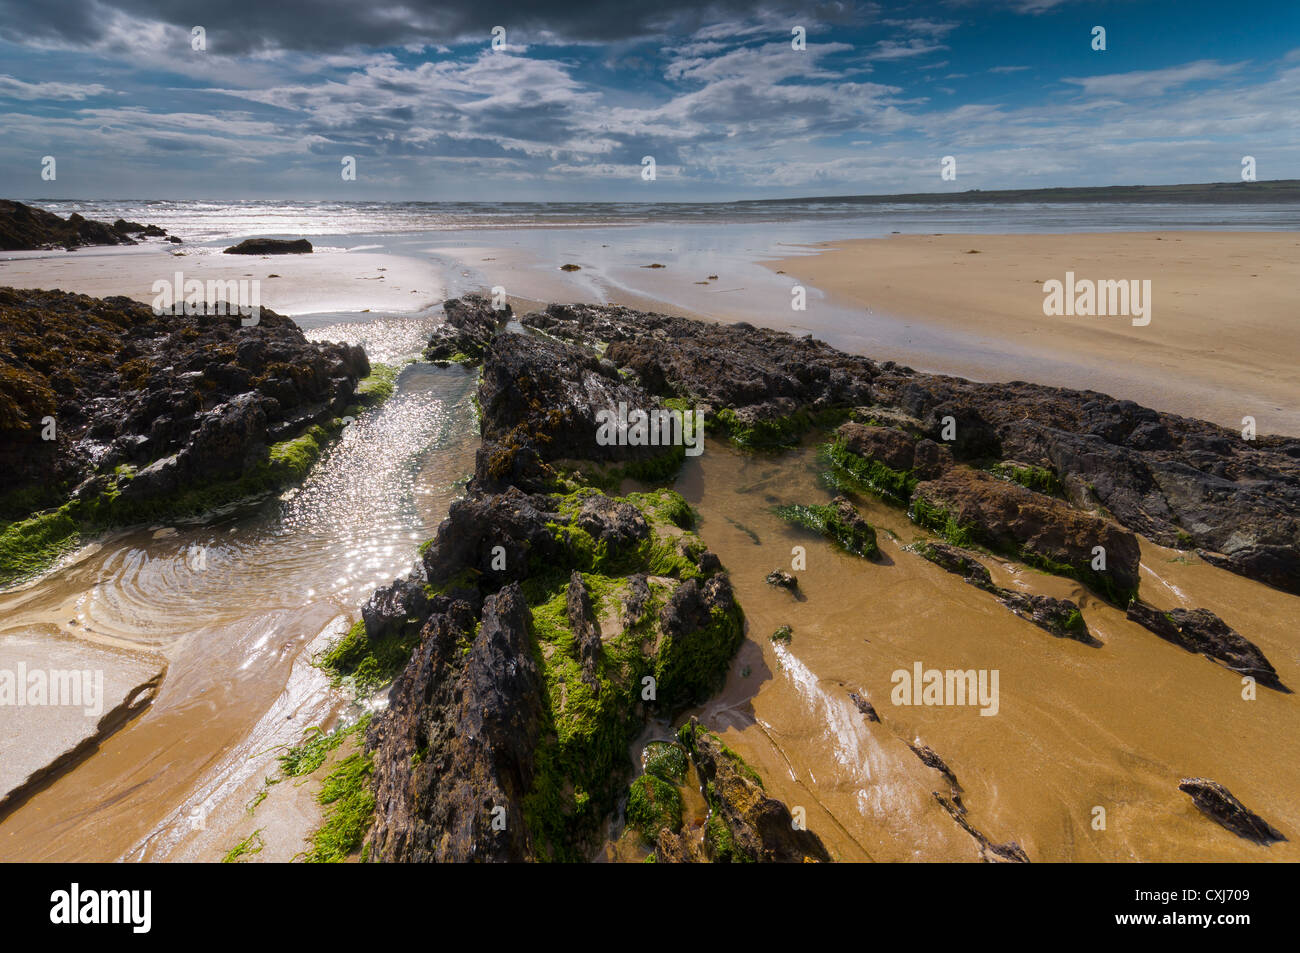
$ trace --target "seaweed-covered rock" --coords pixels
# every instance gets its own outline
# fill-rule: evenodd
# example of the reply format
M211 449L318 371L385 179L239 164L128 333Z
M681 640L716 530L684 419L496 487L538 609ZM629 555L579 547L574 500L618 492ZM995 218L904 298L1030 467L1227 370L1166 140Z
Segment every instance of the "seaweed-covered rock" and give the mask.
M1244 805L1219 783L1205 778L1190 778L1180 780L1179 789L1190 796L1198 809L1225 828L1240 837L1265 845L1275 842L1288 840L1285 836Z
M1118 605L1125 606L1138 590L1140 552L1136 536L1115 523L1075 509L1064 502L967 467L954 467L935 480L919 483L912 499L912 516L920 523L947 534L966 535L996 550L1056 572L1066 573L1092 586ZM1097 547L1104 549L1105 568L1093 569Z
M646 773L635 779L630 788L627 807L627 821L641 836L644 842L649 845L655 844L661 832L677 833L681 830L683 822L683 800L677 787L655 775Z
M704 784L714 813L712 830L706 830L704 849L710 860L728 862L830 862L829 854L817 834L796 826L789 808L782 802L765 794L757 774L693 717L678 735L690 753Z
M532 851L523 805L533 780L535 750L544 719L543 681L529 642L529 608L515 583L486 598L478 628L469 605L459 602L427 621L417 653L394 685L390 710L372 723L366 737L366 749L373 753L376 803L375 823L367 838L371 860L421 862L530 860Z
M1143 626L1160 637L1190 652L1202 654L1235 672L1253 677L1258 683L1283 691L1290 691L1282 683L1276 671L1260 649L1229 626L1211 610L1177 608L1164 612L1136 600L1127 608L1127 618Z

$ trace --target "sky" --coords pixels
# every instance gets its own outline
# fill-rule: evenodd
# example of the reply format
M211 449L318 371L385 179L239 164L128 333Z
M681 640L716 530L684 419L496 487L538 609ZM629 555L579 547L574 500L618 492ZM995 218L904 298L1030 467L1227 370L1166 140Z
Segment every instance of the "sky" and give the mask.
M0 0L0 195L19 198L311 199L465 201L693 201L1090 185L1240 181L1242 156L1254 156L1258 179L1300 178L1300 0L955 0L804 4L636 0L492 2L488 0L328 0L311 4L270 0ZM944 156L952 156L954 178L942 178ZM355 161L355 179L344 178L344 157ZM52 155L55 180L41 177Z

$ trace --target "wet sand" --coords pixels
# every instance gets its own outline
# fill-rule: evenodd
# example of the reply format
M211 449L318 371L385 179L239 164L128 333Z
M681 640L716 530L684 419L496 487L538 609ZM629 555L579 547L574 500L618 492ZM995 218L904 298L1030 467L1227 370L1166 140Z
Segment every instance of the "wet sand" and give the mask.
M1254 701L1243 700L1238 675L1163 641L1071 581L989 558L996 584L1076 600L1101 648L1057 638L1013 614L982 592L902 547L926 535L899 510L865 500L859 510L878 530L883 559L871 562L838 552L816 535L789 527L770 512L777 503L826 501L812 447L780 458L745 455L715 440L684 471L676 486L702 514L701 535L727 568L747 617L748 635L721 694L703 707L702 718L759 771L772 794L807 809L808 823L840 860L957 861L978 859L976 843L940 807L930 792L949 790L941 774L923 765L905 743L920 739L957 774L970 822L994 843L1017 841L1033 861L1300 861L1300 697L1260 688ZM1159 608L1210 607L1264 651L1289 687L1300 685L1300 665L1292 621L1300 615L1300 600L1182 554L1143 542L1142 597ZM975 707L894 706L892 673L920 661L925 668L999 670L1000 706L996 715L983 717ZM1264 848L1239 839L1200 814L1176 785L1191 775L1215 779L1292 840ZM807 570L796 571L804 601L763 581L772 568L790 569L795 545L806 547ZM870 699L882 723L868 723L847 696L851 690ZM788 647L770 642L770 633L787 623L795 633ZM1106 811L1106 830L1092 829L1096 807Z
M831 301L855 309L854 326L868 339L864 353L926 370L983 380L1016 380L1099 391L1160 409L1240 429L1243 416L1254 416L1258 432L1300 435L1300 405L1296 369L1300 364L1300 329L1295 293L1300 286L1300 236L1293 232L1184 232L990 235L904 235L815 246L821 254L782 259L767 264L825 292ZM1068 270L1079 279L1150 279L1153 304L1149 326L1135 327L1127 317L1045 316L1043 282L1064 279ZM888 315L885 336L872 331ZM821 306L810 299L809 314Z
M260 305L290 317L314 312L420 311L444 300L445 287L434 270L419 261L391 254L321 246L306 255L225 255L219 247L181 246L166 250L153 246L135 247L93 247L73 251L11 252L0 255L0 287L58 289L101 297L121 294L149 304L154 301L153 283L160 280L173 284L175 271L199 280L259 279Z
M810 825L843 860L976 860L977 847L932 798L947 786L906 747L915 737L934 748L957 773L972 823L995 842L1016 840L1036 860L1294 860L1300 820L1292 795L1300 788L1300 699L1261 689L1257 701L1243 702L1233 673L1163 642L1065 580L992 562L996 581L1079 601L1102 649L1056 639L901 547L920 533L901 512L868 503L862 511L881 531L884 561L865 564L777 521L772 503L825 500L806 452L778 459L746 456L712 440L704 456L688 462L677 486L703 514L702 536L730 570L751 628L723 692L701 710L706 721L759 770L773 794L807 810ZM305 660L346 625L369 590L402 573L457 491L452 481L470 470L476 438L467 433L422 460L417 476L382 480L384 492L414 492L419 531L400 520L376 533L375 519L393 505L366 492L416 418L394 415L378 448L355 447L343 473L327 474L319 505L291 507L263 550L257 522L111 539L23 594L0 597L11 633L56 624L61 637L163 655L170 667L156 702L85 761L0 821L0 859L217 859L254 829L264 828L263 860L292 858L316 818L311 785L275 791L252 817L246 811L283 744L296 742L306 726L332 724L348 705ZM407 257L408 278L360 281L401 266L397 255L238 260L229 267L284 275L291 294L277 301L263 283L263 305L301 316L312 336L382 343L384 359L410 353L414 317L379 326L329 309L415 311L410 288L442 288L437 266ZM1143 596L1158 607L1209 606L1262 648L1290 686L1300 682L1294 637L1285 621L1300 616L1300 600L1145 543ZM725 300L723 282L701 286L709 268L642 270L630 261L592 262L573 275L485 246L465 254L501 260L513 302L598 299L688 313L664 300ZM1053 376L1082 367L1084 346L1064 344L1058 362L1019 363L1009 322L994 317L972 331L937 319L913 322L930 358L908 363L958 373L1068 383ZM831 252L755 269L766 277L733 301L778 302L749 320L813 331L833 344L889 358L900 318L852 324L855 305L813 292L797 326L789 318L787 285ZM133 249L48 257L36 263L0 262L0 283L141 297L171 258L165 251ZM1002 711L989 719L970 709L896 708L889 703L890 673L918 661L937 668L999 668ZM1176 784L1190 774L1214 777L1293 840L1268 849L1247 845L1201 816ZM1123 384L1083 383L1164 408L1223 392L1216 363L1204 361L1202 392L1145 371L1150 400ZM762 582L799 544L809 551L802 603ZM191 541L231 548L231 566L200 579L186 573L182 551ZM868 724L847 697L850 690L870 697L884 724ZM990 251L958 259L957 268L984 258L1000 240L969 235L954 242ZM795 628L790 647L774 646L767 637L781 623ZM423 376L413 397L459 368ZM1107 831L1090 827L1096 806L1107 808ZM228 268L224 259L195 254L199 267ZM991 354L1008 364L1002 375L979 363ZM737 320L742 314L700 307L704 316ZM1261 431L1279 430L1268 413L1256 412ZM1160 291L1154 317L1148 333L1162 326ZM1041 291L1027 289L1041 319Z

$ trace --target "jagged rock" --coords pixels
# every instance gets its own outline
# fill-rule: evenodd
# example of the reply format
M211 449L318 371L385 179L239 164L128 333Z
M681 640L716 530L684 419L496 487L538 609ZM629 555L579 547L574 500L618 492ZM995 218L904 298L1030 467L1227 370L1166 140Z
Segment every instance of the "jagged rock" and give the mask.
M947 779L954 792L961 792L961 787L954 773L936 752L928 746L918 742L909 742L908 746L926 766L938 771Z
M1248 809L1218 782L1204 778L1181 779L1179 789L1190 796L1198 809L1227 829L1238 836L1264 845L1287 840L1285 836L1253 812Z
M523 808L534 774L534 757L543 714L542 680L529 646L529 611L517 584L512 584L485 599L478 634L470 606L460 602L426 622L415 656L394 685L389 712L372 723L366 738L367 751L373 752L376 802L375 823L368 836L371 860L417 862L517 861L530 859L533 854ZM496 816L504 816L504 829L493 829ZM459 646L472 638L468 654Z
M141 482L131 481L128 499L143 499L176 489L178 481L205 484L218 477L245 473L265 460L266 447L339 414L354 398L358 379L371 370L363 350L354 346L310 342L292 320L262 308L258 324L244 327L238 315L156 315L148 305L123 297L100 299L60 292L0 288L0 462L11 490L35 486L60 494L126 463L149 475ZM57 440L42 440L43 419L55 418Z
M1202 654L1235 672L1253 677L1260 684L1283 691L1290 691L1281 681L1275 669L1258 647L1243 637L1210 610L1178 608L1164 612L1139 601L1135 601L1127 608L1127 618L1138 623L1162 638L1191 652Z
M137 243L114 225L87 219L75 212L66 219L44 209L8 200L0 200L0 250L30 250L56 248L71 250L77 247L92 245L132 245ZM143 231L143 226L136 231Z
M1000 603L1017 615L1058 637L1073 639L1094 646L1102 645L1089 632L1078 605L1072 601L999 587L994 584L987 568L970 552L943 543L925 542L914 547L917 553L947 571L961 576L966 583L995 595Z
M796 577L789 573L779 569L775 569L766 576L766 583L792 591L798 590L798 583Z
M973 826L968 819L967 810L959 794L954 792L949 798L936 791L931 794L947 812L979 845L981 858L985 863L1030 863L1029 858L1019 844L1014 842L995 844L982 832Z
M714 735L701 727L694 717L680 734L710 795L710 803L715 813L711 823L724 825L725 830L706 831L704 851L713 861L802 862L829 862L830 856L819 837L809 830L795 828L790 809L782 802L765 794L756 774Z
M599 695L599 682L595 672L601 650L601 635L599 625L594 615L590 599L580 573L574 569L571 574L566 597L566 609L570 625L576 641L585 680L595 693Z
M481 360L482 350L512 316L512 311L508 303L500 310L493 309L491 299L481 294L467 294L460 298L447 300L444 304L445 322L435 329L424 352L426 360L437 362L448 362L455 360L468 364L476 364Z
M912 503L913 513L922 514L922 508L942 513L957 525L972 532L978 540L993 549L1021 558L1043 561L1049 566L1063 566L1123 606L1138 589L1140 552L1136 536L1112 522L1074 509L1064 502L970 468L958 466L951 469L938 479L917 484ZM1093 570L1094 550L1098 546L1105 548L1105 571Z
M872 704L864 697L854 692L849 692L850 699L858 709L869 721L879 723L880 719Z
M832 406L857 406L856 415L931 440L922 462L922 441L916 445L915 473L923 479L937 479L949 453L958 460L1014 459L1053 470L1077 504L1103 506L1124 527L1164 545L1198 549L1218 565L1292 593L1300 593L1300 443L1293 438L1262 435L1249 442L1233 431L1201 421L1163 413L1092 391L1077 391L1018 382L990 384L920 373L891 363L843 354L820 342L741 323L726 326L608 306L557 305L524 317L522 323L568 339L609 342L608 358L634 371L642 386L654 393L688 397L700 405L766 420L791 410L814 412ZM943 442L944 417L953 417L957 440Z
M488 346L478 395L485 446L476 466L475 486L494 487L507 480L525 488L543 488L551 483L543 471L517 465L520 454L537 461L577 460L603 464L645 463L662 457L674 448L598 442L598 411L616 411L621 403L629 410L659 408L659 400L623 380L613 365L587 350L551 340L502 332Z
M650 602L651 594L648 584L647 576L643 573L636 573L628 578L628 585L624 602L622 620L625 628L631 628L637 625L643 620L646 609Z
M299 254L313 253L313 246L307 239L288 240L269 238L250 238L223 250L225 254L254 255Z

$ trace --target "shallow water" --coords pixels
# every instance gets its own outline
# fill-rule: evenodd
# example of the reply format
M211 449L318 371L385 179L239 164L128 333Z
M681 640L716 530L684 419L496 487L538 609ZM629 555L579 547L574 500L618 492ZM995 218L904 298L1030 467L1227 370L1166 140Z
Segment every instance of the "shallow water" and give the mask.
M996 583L1075 600L1102 648L1057 638L1012 614L989 596L902 548L923 534L899 511L871 501L859 508L878 530L883 556L876 563L834 551L817 536L787 526L770 511L775 503L826 501L811 448L779 459L748 456L714 441L700 458L689 462L678 487L702 515L701 535L727 566L748 619L748 637L720 695L703 708L703 717L758 770L774 795L807 809L808 824L841 860L977 860L976 844L931 797L949 786L905 745L917 739L931 747L958 776L970 822L993 842L1017 841L1034 861L1298 860L1300 827L1300 697L1259 688L1256 700L1243 701L1239 676L1155 637L1071 581L991 560ZM1288 686L1300 684L1300 660L1294 622L1300 613L1300 599L1144 542L1142 596L1158 608L1208 607L1262 648ZM984 717L976 707L895 706L891 675L920 661L925 668L999 670L998 714ZM1209 776L1293 839L1265 849L1241 840L1199 814L1177 783L1186 776ZM763 581L772 568L791 569L793 546L806 547L807 569L797 572L804 602ZM847 697L850 690L868 697L883 721L870 725ZM770 633L785 623L795 632L789 646L770 642ZM1105 830L1094 830L1095 808L1105 809Z
M476 376L457 366L443 369L418 364L405 367L393 398L352 422L302 485L265 504L201 526L167 526L119 533L35 584L0 597L0 636L64 633L86 640L163 654L169 667L161 691L150 709L105 741L99 751L28 799L0 822L0 860L115 860L132 853L164 857L177 810L195 800L210 811L240 778L230 767L271 745L299 740L304 729L336 716L345 703L323 677L291 677L303 649L326 632L339 637L373 590L408 572L420 542L430 537L471 470L477 442L470 399ZM282 713L282 724L268 729L265 719L270 709Z

